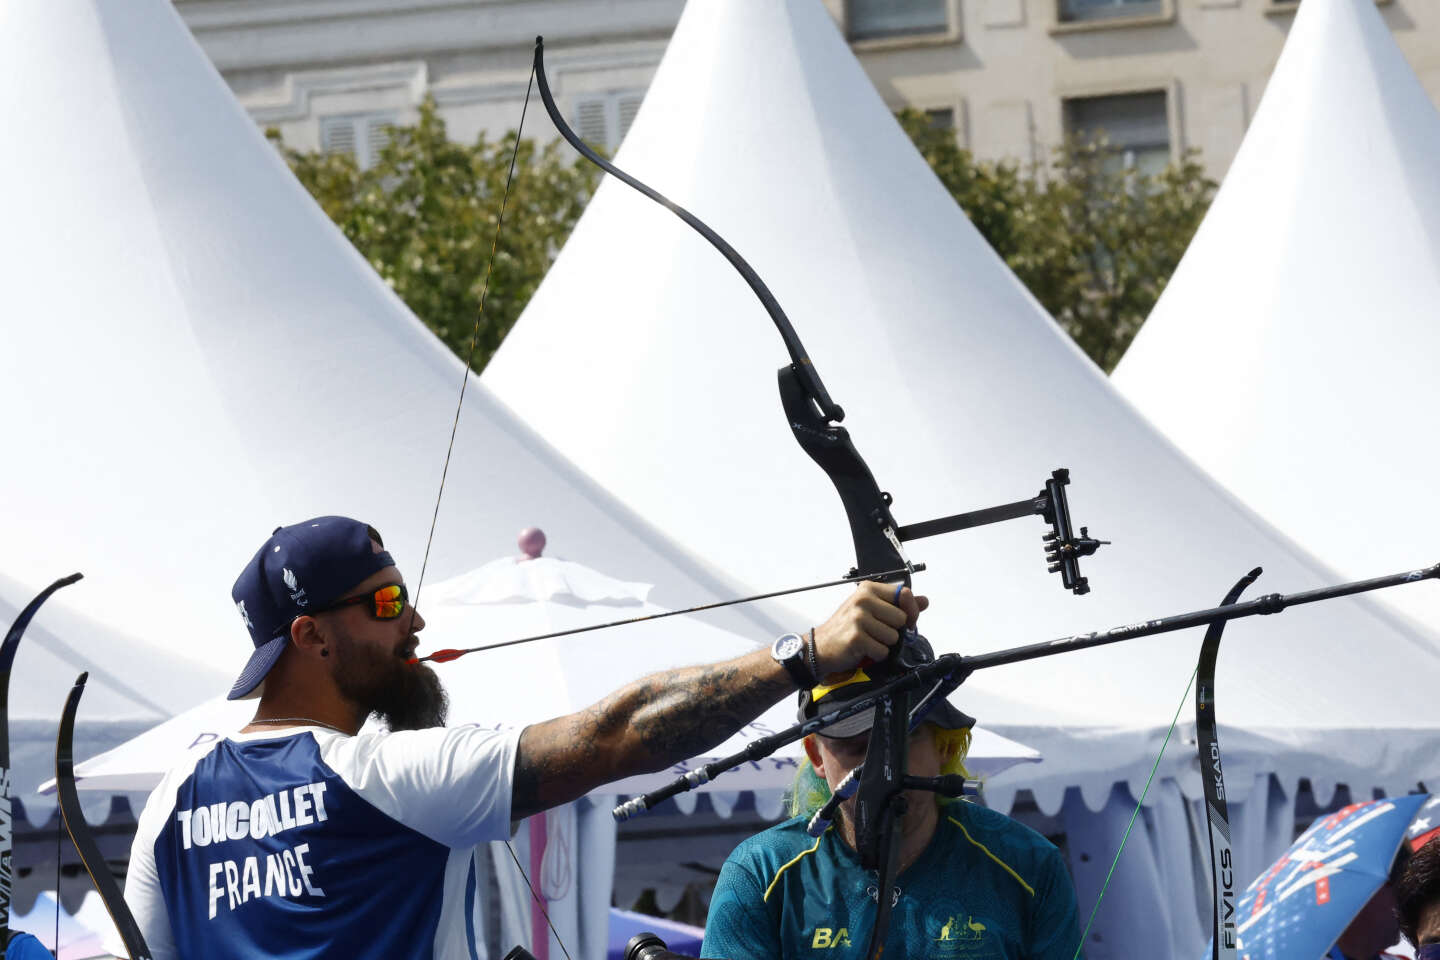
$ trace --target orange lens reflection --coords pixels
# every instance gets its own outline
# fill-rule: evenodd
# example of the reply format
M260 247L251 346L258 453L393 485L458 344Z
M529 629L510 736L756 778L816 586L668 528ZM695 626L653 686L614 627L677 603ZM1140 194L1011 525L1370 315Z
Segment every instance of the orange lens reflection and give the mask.
M376 617L383 619L393 619L399 616L403 611L405 604L404 592L402 587L398 585L387 585L377 590L374 595Z

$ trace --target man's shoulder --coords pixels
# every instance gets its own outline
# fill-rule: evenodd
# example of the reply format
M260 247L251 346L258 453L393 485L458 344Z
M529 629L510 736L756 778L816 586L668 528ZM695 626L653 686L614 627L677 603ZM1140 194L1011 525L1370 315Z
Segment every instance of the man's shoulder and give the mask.
M948 804L942 808L941 817L957 831L961 841L983 846L991 852L999 855L1002 849L1011 858L1034 863L1059 858L1058 849L1040 833L1000 812L974 803L964 801Z
M805 832L809 817L800 815L772 826L743 840L732 852L728 861L737 865L750 867L769 874L806 852L816 848L819 841Z

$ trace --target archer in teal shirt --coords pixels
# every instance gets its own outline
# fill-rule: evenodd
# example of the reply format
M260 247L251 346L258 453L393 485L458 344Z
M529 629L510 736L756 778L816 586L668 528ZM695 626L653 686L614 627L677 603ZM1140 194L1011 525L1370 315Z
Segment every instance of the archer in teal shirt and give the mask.
M900 893L891 916L885 956L937 960L1074 960L1079 939L1076 898L1060 852L1041 835L999 813L965 801L941 806L934 836L919 857L896 878ZM818 841L806 835L804 816L784 822L742 842L725 862L712 898L701 957L731 960L776 960L860 957L866 948L877 908L867 889L875 884L874 873L863 870L857 853L831 827Z

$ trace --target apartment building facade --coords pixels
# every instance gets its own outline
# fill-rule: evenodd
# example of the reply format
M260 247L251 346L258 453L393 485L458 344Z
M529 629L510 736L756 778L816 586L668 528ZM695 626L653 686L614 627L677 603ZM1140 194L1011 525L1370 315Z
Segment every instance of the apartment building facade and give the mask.
M1213 177L1223 176L1243 137L1299 7L1309 0L823 0L879 91L891 106L923 109L981 158L1041 163L1066 134L1104 129L1130 163L1153 169L1195 148ZM346 151L368 164L384 142L390 125L411 120L424 97L433 95L453 137L464 140L514 129L521 116L535 34L546 34L547 70L566 116L589 140L616 147L634 117L684 5L682 0L175 0L176 8L257 124L278 128L287 143L298 148ZM1440 103L1440 1L1377 0L1377 7L1434 102ZM532 110L526 122L530 135L554 135L542 111Z

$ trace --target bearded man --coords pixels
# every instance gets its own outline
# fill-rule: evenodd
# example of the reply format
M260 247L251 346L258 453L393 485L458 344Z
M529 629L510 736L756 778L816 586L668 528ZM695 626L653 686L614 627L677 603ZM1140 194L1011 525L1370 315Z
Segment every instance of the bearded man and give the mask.
M447 960L476 956L473 910L476 845L509 836L511 822L582 796L603 783L664 768L719 744L818 671L849 670L866 658L882 659L927 602L906 592L892 602L889 587L864 583L806 643L789 634L769 653L761 650L722 663L666 671L637 680L584 711L502 734L472 726L444 727L447 699L434 671L413 661L424 620L410 603L403 579L375 528L344 517L321 517L274 531L237 578L231 593L255 650L228 696L260 699L252 722L166 776L145 805L132 851L126 895L155 960L378 957ZM372 714L389 730L359 732Z

